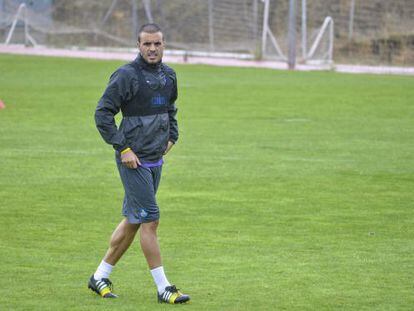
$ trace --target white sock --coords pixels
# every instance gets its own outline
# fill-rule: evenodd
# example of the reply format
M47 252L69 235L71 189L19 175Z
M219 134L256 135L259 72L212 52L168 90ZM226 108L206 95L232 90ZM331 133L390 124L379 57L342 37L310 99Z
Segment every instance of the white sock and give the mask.
M153 277L155 283L157 287L158 293L161 294L164 292L166 287L171 285L167 279L165 275L163 266L161 266L150 270L150 271Z
M102 260L95 273L94 274L94 279L96 280L100 280L103 278L109 278L110 273L111 273L114 266L111 265Z

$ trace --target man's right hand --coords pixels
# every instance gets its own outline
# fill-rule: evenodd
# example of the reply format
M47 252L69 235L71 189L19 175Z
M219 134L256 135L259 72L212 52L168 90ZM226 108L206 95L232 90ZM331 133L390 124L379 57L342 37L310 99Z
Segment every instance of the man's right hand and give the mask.
M139 166L141 165L141 164L138 158L134 152L130 149L131 150L126 150L122 152L121 153L121 160L122 164L131 169L135 169Z

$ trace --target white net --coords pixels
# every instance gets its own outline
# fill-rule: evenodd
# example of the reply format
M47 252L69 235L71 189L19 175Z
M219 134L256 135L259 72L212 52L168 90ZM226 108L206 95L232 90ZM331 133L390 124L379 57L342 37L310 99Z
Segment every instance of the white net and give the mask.
M266 36L266 44L262 48L263 40L264 2L259 0L72 0L0 0L0 41L5 41L19 5L25 2L27 9L27 18L30 34L38 44L62 47L74 46L83 47L134 47L136 43L137 29L142 23L157 22L163 29L170 49L176 49L185 51L228 52L248 55L252 58L266 58L283 60L287 53L288 33L289 0L269 0L268 28L271 33ZM306 52L309 60L322 60L329 61L329 52L333 45L333 58L335 62L377 64L414 65L414 0L306 0ZM302 0L296 0L297 61L304 61L302 38ZM329 27L324 31L312 56L308 55L316 39L327 16L331 16L334 24L333 41L330 36ZM19 21L10 43L24 43L23 21ZM275 41L280 50L275 47Z
M121 46L130 47L136 44L136 31L140 24L155 21L162 27L168 40L169 47L177 49L210 51L215 52L237 52L254 53L256 41L260 39L259 26L262 16L259 12L259 0L230 0L226 1L208 0L159 0L155 1L97 0L76 0L70 1L58 0L48 1L27 1L28 21L32 35L41 44L60 46L74 45L79 46ZM5 0L0 0L0 30L5 35L6 30L10 25L21 1ZM21 36L17 35L12 39L16 42L21 41ZM256 11L253 7L256 2Z
M384 64L414 66L414 0L395 0L391 1L381 0L306 0L307 49L308 53L327 16L332 17L334 24L334 44L333 57L335 62L369 64ZM287 51L289 0L270 0L271 10L269 24L282 50ZM302 59L302 4L303 0L296 0L297 5L296 10L297 50L298 61ZM326 54L329 50L329 32L325 32L319 46L312 59L326 60Z

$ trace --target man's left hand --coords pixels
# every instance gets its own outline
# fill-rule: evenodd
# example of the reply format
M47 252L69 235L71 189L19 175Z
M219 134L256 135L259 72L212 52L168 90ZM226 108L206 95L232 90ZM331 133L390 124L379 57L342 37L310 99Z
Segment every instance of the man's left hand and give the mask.
M165 149L164 155L166 155L170 150L173 146L175 144L171 141L168 141L168 144L166 150Z

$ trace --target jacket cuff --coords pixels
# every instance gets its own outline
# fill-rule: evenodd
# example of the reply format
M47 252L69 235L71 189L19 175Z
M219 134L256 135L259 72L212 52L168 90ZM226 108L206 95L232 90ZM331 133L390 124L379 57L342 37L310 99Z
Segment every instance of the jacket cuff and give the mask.
M127 148L121 151L120 152L121 156L122 155L132 150L130 149L132 148L128 147Z
M127 145L113 145L113 148L117 151L121 153L123 151L128 148L131 148Z

